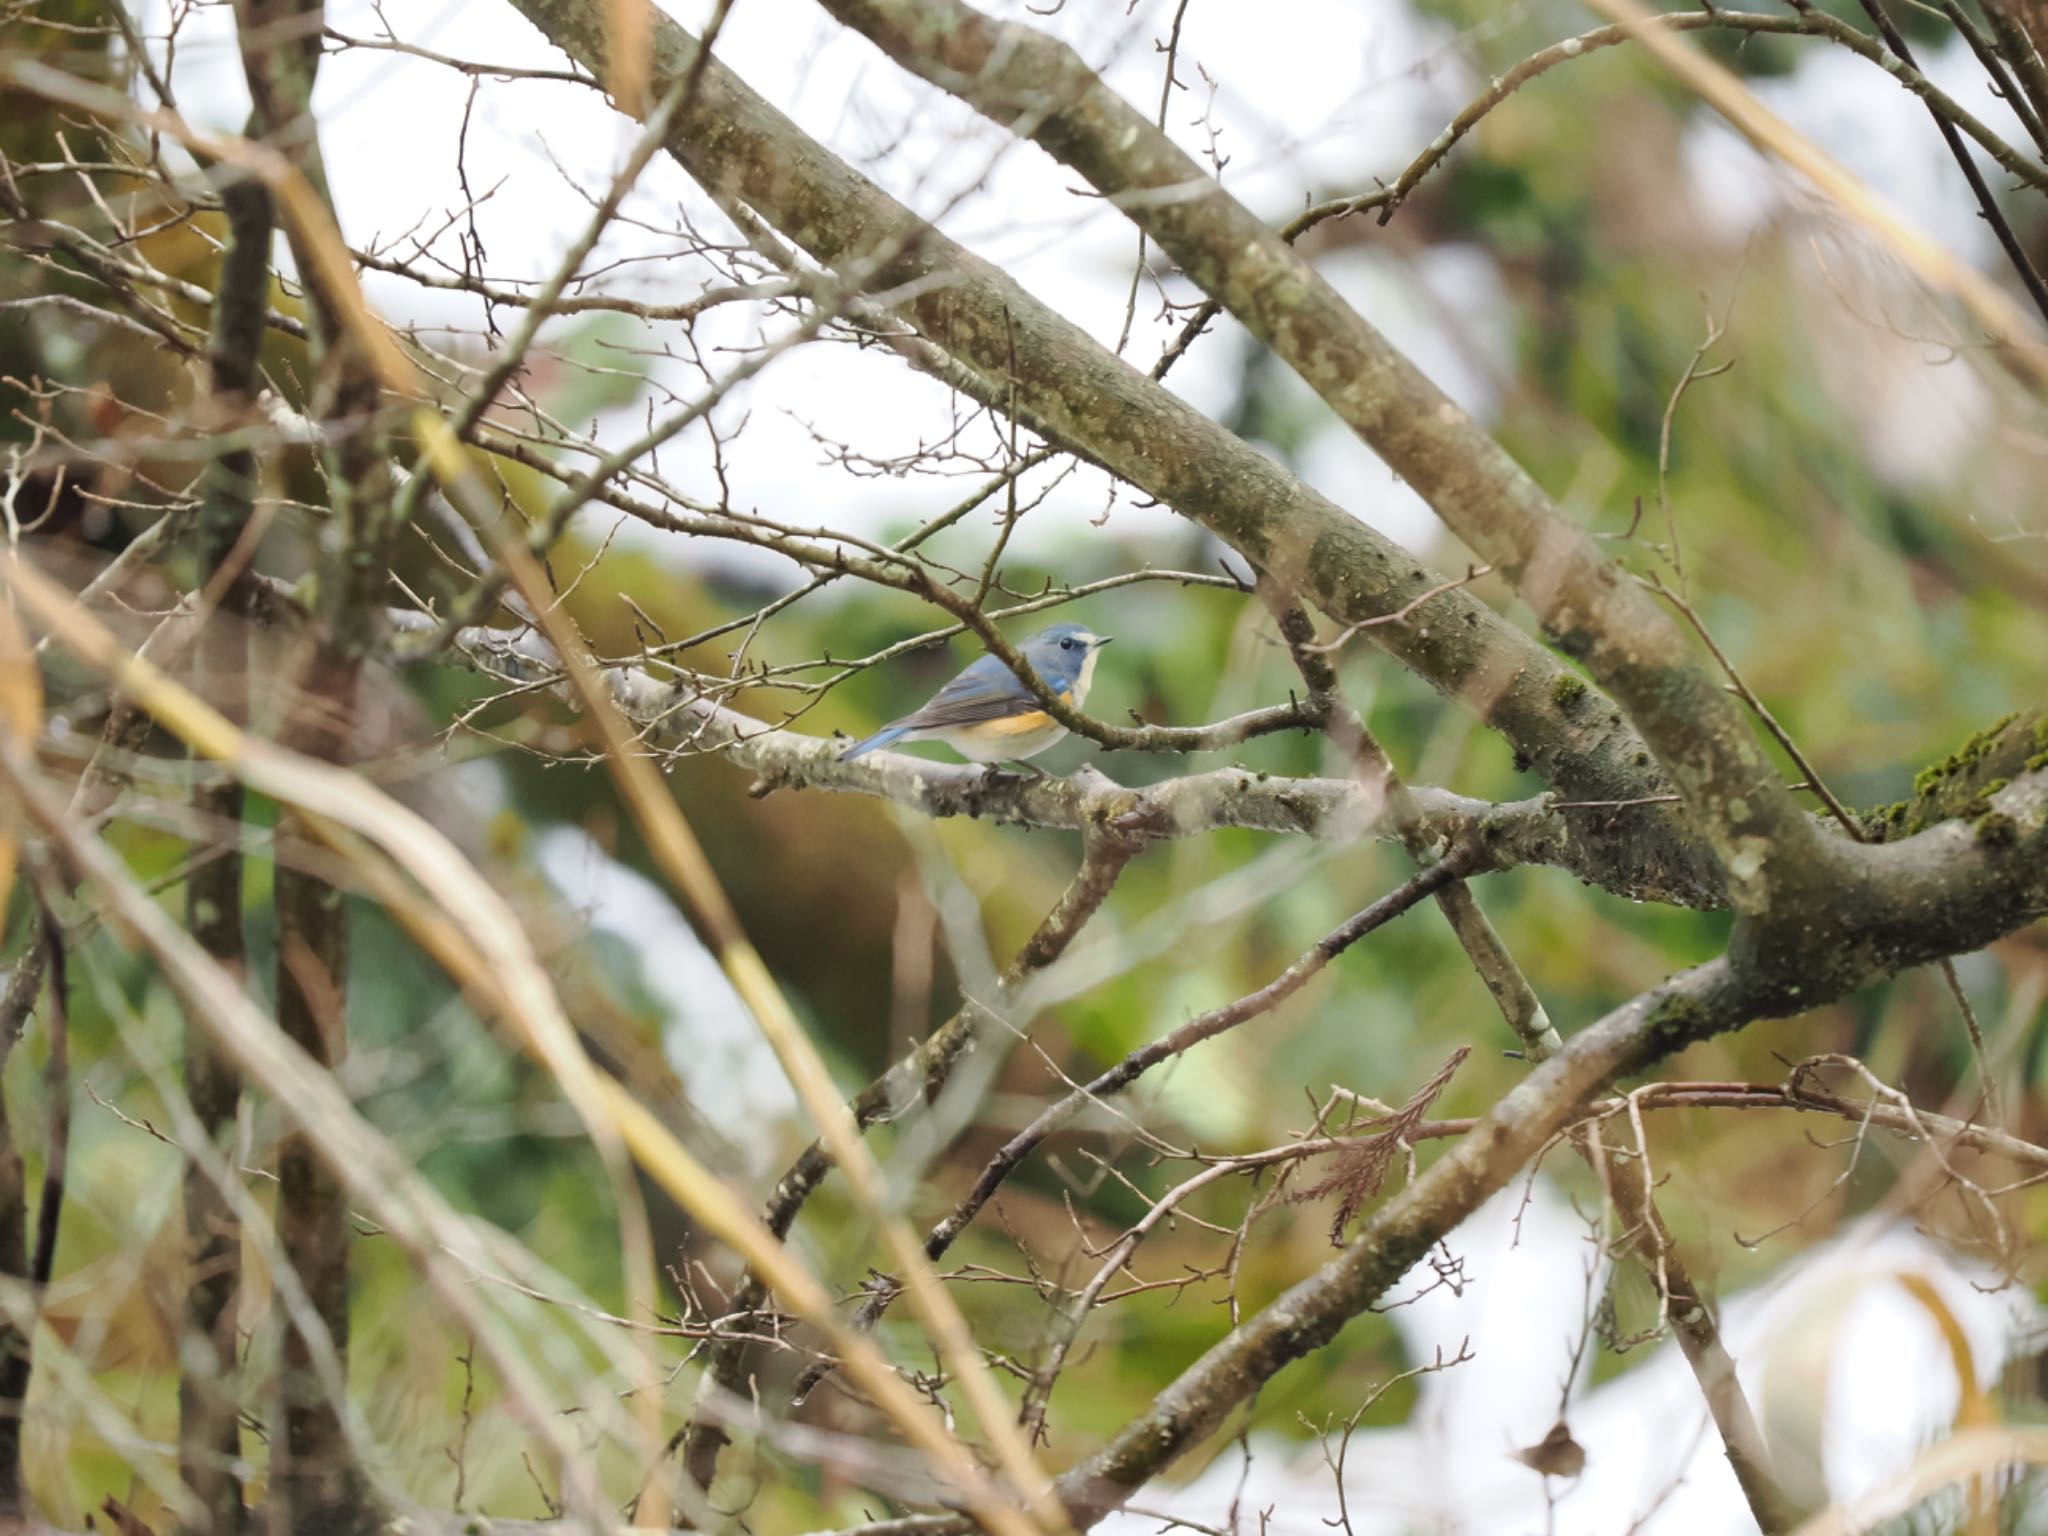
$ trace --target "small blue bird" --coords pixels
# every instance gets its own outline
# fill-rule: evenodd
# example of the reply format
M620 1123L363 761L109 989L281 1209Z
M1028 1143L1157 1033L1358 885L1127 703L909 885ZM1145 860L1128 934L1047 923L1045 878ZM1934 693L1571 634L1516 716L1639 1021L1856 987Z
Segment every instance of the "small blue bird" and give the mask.
M1001 659L991 653L968 666L922 707L840 753L843 762L902 741L939 740L973 763L986 764L1022 760L1042 752L1067 734L1066 728L1050 716ZM1080 624L1058 624L1030 638L1019 649L1024 660L1064 703L1079 709L1090 687L1099 650L1114 638L1096 635Z

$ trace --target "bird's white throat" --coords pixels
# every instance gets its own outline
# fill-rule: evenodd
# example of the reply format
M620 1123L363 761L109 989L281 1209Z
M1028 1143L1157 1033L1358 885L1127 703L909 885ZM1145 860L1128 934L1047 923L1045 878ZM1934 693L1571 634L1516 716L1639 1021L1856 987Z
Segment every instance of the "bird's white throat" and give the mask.
M1083 660L1073 688L1073 705L1078 708L1084 703L1086 694L1090 688L1099 653L1099 648L1091 648Z

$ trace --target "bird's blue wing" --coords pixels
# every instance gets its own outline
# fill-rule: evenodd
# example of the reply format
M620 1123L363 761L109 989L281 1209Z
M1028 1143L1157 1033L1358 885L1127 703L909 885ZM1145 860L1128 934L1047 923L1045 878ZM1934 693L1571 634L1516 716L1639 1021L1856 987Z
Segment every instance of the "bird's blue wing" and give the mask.
M1037 712L1040 707L999 658L988 654L967 667L919 710L892 724L911 730L936 730L985 722L1018 714Z

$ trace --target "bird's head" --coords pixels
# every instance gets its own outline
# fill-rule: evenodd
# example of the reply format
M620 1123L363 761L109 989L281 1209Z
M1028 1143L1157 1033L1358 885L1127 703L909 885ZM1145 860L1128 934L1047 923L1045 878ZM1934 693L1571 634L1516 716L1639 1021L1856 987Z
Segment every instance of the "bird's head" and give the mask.
M1077 697L1085 692L1097 652L1114 638L1099 635L1080 624L1060 624L1032 636L1022 647L1022 655L1049 685L1061 691L1071 690Z

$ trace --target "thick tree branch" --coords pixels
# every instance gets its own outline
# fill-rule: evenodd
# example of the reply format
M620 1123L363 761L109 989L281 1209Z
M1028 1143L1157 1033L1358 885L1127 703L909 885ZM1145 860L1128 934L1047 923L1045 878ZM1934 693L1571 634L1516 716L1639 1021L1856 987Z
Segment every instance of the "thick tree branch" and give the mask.
M1102 1449L1060 1479L1060 1491L1083 1528L1122 1504L1138 1487L1221 1426L1226 1416L1287 1364L1329 1344L1346 1323L1380 1300L1403 1275L1583 1112L1582 1105L1617 1080L1699 1040L1755 1020L1820 1006L1890 971L1983 946L2048 913L2048 765L1989 797L1999 829L1986 849L1965 823L1947 822L1903 844L1860 850L1874 857L1914 847L1913 868L1885 867L1851 898L1881 942L1843 943L1840 934L1791 918L1770 936L1754 918L1740 923L1730 955L1676 977L1572 1036L1560 1054L1536 1068L1430 1168L1371 1215L1347 1249L1216 1343ZM915 1527L928 1536L965 1529L957 1521L934 1518Z
M868 36L901 65L962 98L997 123L1030 137L1114 201L1199 284L1287 362L1475 551L1507 575L1556 641L1616 694L1684 795L1728 878L1737 911L1763 911L1778 889L1813 889L1823 879L1828 847L1764 755L1740 711L1696 665L1680 631L1541 490L1498 444L1352 308L1292 245L1227 193L1142 113L1115 94L1064 43L1019 24L999 24L960 0L820 0L829 13ZM1263 565L1290 586L1315 590L1311 544L1273 548Z
M899 310L924 336L989 381L985 393L1049 439L1102 465L1222 537L1259 568L1295 574L1295 587L1341 623L1350 624L1398 611L1444 579L1114 355L992 266L945 238L797 128L713 58L668 139L669 152L722 202L748 204L812 257L839 270L857 271L878 248L894 253L866 275L871 287L912 292ZM1651 767L1641 739L1597 690L1453 583L1406 625L1379 625L1370 636L1442 691L1461 699L1504 734L1551 784L1574 800L1652 801L1667 787ZM1657 865L1706 896L1721 878L1662 803L1638 803L1618 812L1619 828ZM608 71L605 8L591 0L513 0L520 11L579 63L602 78ZM655 93L696 65L696 40L657 9L649 14Z
M1067 778L992 777L981 768L882 751L852 763L839 761L840 742L776 728L720 704L718 680L687 676L671 682L639 668L613 667L605 674L615 698L651 744L662 749L724 755L757 775L755 794L804 788L873 794L933 817L972 816L1046 829L1081 830L1100 825L1147 839L1180 838L1229 826L1337 840L1396 835L1384 816L1386 798L1374 787L1343 779L1293 778L1232 768L1174 778L1140 789L1124 788L1087 766ZM1552 864L1617 893L1682 905L1718 905L1690 879L1696 862L1659 863L1660 843L1646 847L1634 840L1631 808L1594 801L1553 805L1551 796L1500 805L1421 785L1408 790L1421 818L1416 833L1436 845L1475 835L1488 854L1474 872L1531 864ZM444 658L498 678L567 695L554 654L535 636L472 628ZM389 617L394 629L424 631L433 621L395 611Z
M636 668L613 667L605 675L619 704L656 747L722 753L757 774L757 795L786 787L871 793L931 816L969 815L1053 830L1104 826L1145 838L1176 838L1230 826L1332 839L1395 836L1382 794L1350 780L1294 779L1230 768L1128 789L1085 767L1067 778L991 777L979 768L883 752L852 763L839 762L836 742L771 727L716 702L716 682L688 676L671 683ZM1987 919L1983 907L2034 887L2024 851L2037 835L2041 776L2048 768L2048 709L2002 720L1921 776L1922 796L1865 818L1904 840L1863 846L1842 840L1843 889L1808 915L1749 925L1748 934L1814 933L1823 922L1864 961L1916 953L1930 959L1961 951L1940 948L1943 935L1973 932ZM1504 804L1475 800L1432 787L1410 786L1428 840L1446 845L1475 833L1483 853L1473 873L1544 863L1635 899L1695 904L1682 870L1664 869L1629 839L1625 808L1544 798ZM562 677L552 653L535 637L478 629L464 632L451 657L490 675L560 691ZM419 628L432 621L393 612L393 626Z
M1288 1361L1328 1357L1348 1320L1385 1302L1400 1278L1561 1137L1595 1147L1606 1119L1659 1099L1655 1084L1608 1097L1670 1053L1717 1030L1802 1011L1879 976L1976 947L2048 912L2048 710L2001 722L1923 777L1912 800L1851 825L1847 840L1815 826L1750 734L1753 727L1699 671L1692 638L1658 611L1483 433L1161 133L1177 82L1178 14L1156 123L1106 90L1073 54L1026 28L1001 28L961 0L821 0L929 78L1095 180L1211 294L1187 336L1211 313L1240 313L1395 469L1423 489L1597 679L1590 684L1463 584L1442 580L1149 380L800 134L710 56L731 0L717 0L700 47L647 0L514 0L615 96L660 103L640 137L634 168L661 148L699 178L761 259L683 229L689 253L730 274L786 273L768 308L802 322L736 364L694 352L709 384L634 443L610 448L537 405L530 427L482 419L624 195L625 177L490 365L421 364L431 385L413 376L419 353L368 320L337 236L305 249L310 404L251 411L269 308L257 185L223 179L232 238L218 285L211 405L136 398L128 436L104 426L83 380L30 389L34 456L66 473L91 463L135 472L132 501L176 508L160 531L195 522L204 588L152 637L192 642L191 672L233 710L245 626L208 621L220 605L274 621L276 583L239 571L257 453L275 443L318 449L327 508L307 507L303 455L293 457L291 516L319 532L303 602L290 614L277 732L300 752L351 765L362 751L359 691L373 656L467 666L491 681L449 732L550 696L606 721L605 756L631 770L641 811L667 804L651 763L728 755L760 794L823 787L908 807L1079 832L1081 864L1066 892L1002 976L853 1102L851 1118L809 1050L785 1050L864 1210L889 1216L860 1131L921 1105L898 1170L920 1169L926 1148L946 1143L1062 975L1021 984L1054 962L1108 897L1128 862L1155 841L1243 826L1325 839L1398 838L1423 868L1258 990L1199 1016L1051 1106L986 1169L966 1205L932 1235L941 1250L1065 1116L1131 1084L1143 1071L1284 1001L1336 955L1427 893L1441 905L1496 1000L1540 1060L1486 1115L1421 1125L1427 1102L1399 1114L1387 1145L1443 1144L1408 1162L1412 1182L1366 1210L1358 1240L1242 1325L1234 1288L1227 1334L1059 1487L1083 1526L1246 1412ZM274 755L254 734L192 730L226 767L114 749L148 722L121 704L102 743L141 789L108 813L168 819L196 852L151 892L77 816L65 818L20 737L0 742L0 794L90 888L90 923L111 922L186 1010L192 1111L171 1092L188 1173L187 1234L196 1253L180 1356L179 1472L200 1492L181 1522L223 1536L245 1523L235 1416L234 1258L244 1228L276 1278L284 1358L264 1425L280 1526L338 1536L392 1527L395 1513L367 1492L379 1460L347 1386L349 1212L383 1224L499 1375L577 1519L599 1521L597 1480L621 1449L650 1458L662 1440L648 1361L608 1341L693 1337L705 1346L677 1363L705 1375L684 1460L707 1485L727 1423L747 1405L746 1348L794 1314L816 1327L916 1450L818 1461L881 1494L938 1513L888 1523L893 1536L980 1521L1004 1529L1016 1513L961 1459L949 1485L912 1456L945 1468L960 1446L936 1426L959 1382L982 1380L978 1345L954 1327L937 1376L903 1378L801 1267L782 1269L783 1247L608 1077L595 1077L536 969L523 996L496 988L490 956L528 964L522 922L509 908L439 924L418 893L447 891L406 856L430 828L378 843L397 862L355 857L342 838L306 859L294 839L362 782L349 771L279 796L276 1025L252 1002L242 964L240 870L232 855L247 839L240 796L219 791ZM494 1002L556 1073L601 1151L612 1132L655 1154L648 1171L701 1220L699 1239L774 1281L748 1274L736 1318L647 1322L652 1295L630 1284L624 1316L591 1311L573 1335L600 1369L538 1375L495 1307L476 1310L474 1280L533 1278L532 1257L447 1210L347 1103L348 915L337 889L358 875L482 1006ZM1078 715L1021 667L1012 640L995 626L1081 594L1171 573L1133 571L1024 599L996 568L1021 512L1018 476L1049 457L1081 456L1213 532L1299 599L1276 608L1306 698L1208 725L1131 729ZM978 400L1007 437L1004 476L894 545L673 496L649 455L777 354L837 329L836 339L887 349ZM811 701L860 668L958 631L921 636L855 662L758 659L763 620L848 574L941 609L972 631L1069 727L1099 744L1147 751L1225 748L1264 730L1320 729L1350 760L1353 782L1233 770L1129 789L1092 768L1037 781L891 753L839 762L841 742L799 735L808 705L749 719L758 699ZM702 634L653 646L644 637L599 679L542 582L523 574L517 606L493 596L503 576L470 527L498 521L502 499L439 418L434 399L460 401L468 438L562 480L552 515L531 531L537 549L574 509L601 499L689 537L742 541L800 562L785 596ZM1734 906L1734 935L1721 959L1663 984L1561 1045L1464 882L1468 876L1542 864L1626 895L1697 908ZM1361 630L1509 740L1551 792L1513 805L1407 785L1342 698L1331 654ZM307 230L325 195L310 89L319 54L319 0L235 0L256 116L265 143L182 135L193 144L238 145ZM1784 1525L1711 1313L1676 1261L1643 1178L1634 1238L1662 1271L1681 1333L1761 1520ZM164 224L91 198L124 250L214 207L180 200L181 179L140 136L177 120L87 86L86 99L138 135L109 132L106 164L37 167L78 184L126 173L166 203ZM203 333L175 314L191 286L137 279L122 255L58 240L26 260L68 284L76 260L112 294L113 335L142 329L190 359ZM48 1278L61 1177L61 1128L32 1252L19 1162L0 1161L0 1310L25 1336ZM220 1154L236 1114L234 1062L278 1114L283 1134L275 1242L269 1214ZM1901 1094L1858 1118L1930 1140L1928 1163L1977 1192L1956 1145L2018 1159L2031 1174L2048 1149L1919 1113ZM1841 1114L1860 1107L1811 1087L1807 1067L1775 1092L1743 1084L1682 1084L1661 1100L1734 1106L1769 1104ZM795 1047L802 1038L721 901L697 903L742 989ZM1002 532L985 564L954 571L924 542L1008 485ZM1115 1246L1029 1382L1023 1421L1042 1427L1043 1406L1085 1316L1131 1253ZM451 579L414 599L410 546L398 542L413 504L432 505ZM434 455L442 493L423 474L395 501L393 403L419 408L417 440ZM768 1225L785 1233L833 1165L812 1147L774 1190ZM1327 1137L1208 1165L1182 1189L1284 1159L1346 1151ZM0 1002L0 1059L19 1032L41 950L19 967ZM19 1418L27 1356L0 1331L0 1417ZM982 416L956 412L957 433L914 462L944 468L978 460L964 433L984 431ZM690 667L691 646L745 628L729 677ZM1018 1244L1032 1296L1057 1302L1035 1227ZM619 1206L630 1276L652 1268L629 1201ZM1477 103L1410 168L1418 178L1486 110ZM672 1457L652 1464L647 1513L667 1518ZM460 280L492 293L473 217ZM1414 181L1327 209L1392 211ZM149 457L208 468L197 486L176 487ZM913 1245L891 1249L928 1294L942 1294ZM34 61L0 59L0 79L62 79ZM572 1287L515 1289L542 1306L579 1306ZM1848 28L1896 78L1917 77L1890 50ZM993 1391L970 1405L984 1427L1011 1423ZM915 923L899 953L930 962L929 935ZM441 873L473 874L464 855L435 843ZM1813 31L1813 9L1750 30ZM801 1459L809 1453L765 1422L763 1444ZM520 627L493 631L502 608L564 649L550 650ZM21 1501L0 1465L0 1526ZM1319 647L1309 612L1329 613L1338 638ZM137 698L176 692L133 670ZM506 946L476 946L457 931L477 926ZM87 411L97 438L71 429L66 412ZM1639 25L1602 29L1601 37L1645 36ZM434 261L429 239L413 238L417 261Z

